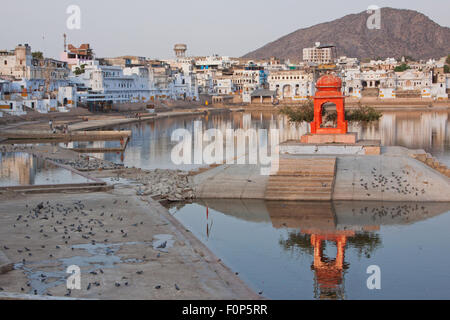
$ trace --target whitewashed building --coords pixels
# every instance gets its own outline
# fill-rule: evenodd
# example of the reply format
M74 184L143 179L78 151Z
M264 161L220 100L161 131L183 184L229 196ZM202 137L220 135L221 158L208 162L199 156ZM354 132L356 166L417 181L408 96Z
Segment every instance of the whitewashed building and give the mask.
M79 95L80 100L87 103L92 102L123 103L128 103L145 102L150 100L149 77L148 69L144 67L140 67L122 68L118 66L109 66L99 65L97 61L93 61L89 64L85 64L84 73L74 76L71 78L74 83L81 84L88 89L87 92L81 93ZM77 66L72 66L74 71Z
M230 68L235 65L236 65L240 62L235 60L229 59L231 58L227 56L211 55L213 56L201 57L196 59L195 62L195 68L198 70L212 70L210 69L220 70Z
M220 76L222 77L217 77L213 79L214 91L214 93L221 95L227 95L233 93L235 90L235 88L231 77L230 77Z
M403 72L396 72L397 82L397 86L403 90L420 90L424 88L430 88L432 83L432 72L425 72L417 71L407 70Z
M295 100L305 100L309 97L314 96L315 92L315 88L314 77L313 73L308 73L304 71L300 70L287 70L283 71L275 71L270 73L268 77L269 89L276 92L276 97L282 100L286 99Z

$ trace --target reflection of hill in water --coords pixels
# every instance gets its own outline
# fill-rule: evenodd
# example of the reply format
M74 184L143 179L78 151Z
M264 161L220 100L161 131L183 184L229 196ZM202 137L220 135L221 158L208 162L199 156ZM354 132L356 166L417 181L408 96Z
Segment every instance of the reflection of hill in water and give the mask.
M450 203L415 203L387 202L383 203L377 202L361 202L349 201L327 202L285 202L252 200L201 199L197 203L236 218L252 222L271 222L275 228L287 228L316 229L322 232L327 230L331 231L342 230L366 231L375 230L382 225L403 225L418 222L450 211Z

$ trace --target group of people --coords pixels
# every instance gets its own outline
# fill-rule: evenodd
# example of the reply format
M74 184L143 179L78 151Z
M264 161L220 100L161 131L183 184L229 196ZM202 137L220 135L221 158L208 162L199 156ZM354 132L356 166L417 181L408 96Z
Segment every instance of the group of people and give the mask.
M49 123L50 130L54 135L57 131L56 129L53 125L53 122L50 118ZM68 125L66 124L64 124L62 128L62 133L66 134L67 132L68 134Z

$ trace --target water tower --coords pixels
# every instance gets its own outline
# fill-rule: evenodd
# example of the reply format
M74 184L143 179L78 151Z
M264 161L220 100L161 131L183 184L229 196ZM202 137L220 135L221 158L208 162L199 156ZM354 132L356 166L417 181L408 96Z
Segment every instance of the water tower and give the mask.
M187 45L185 44L176 44L174 47L174 51L177 58L184 58L186 57Z

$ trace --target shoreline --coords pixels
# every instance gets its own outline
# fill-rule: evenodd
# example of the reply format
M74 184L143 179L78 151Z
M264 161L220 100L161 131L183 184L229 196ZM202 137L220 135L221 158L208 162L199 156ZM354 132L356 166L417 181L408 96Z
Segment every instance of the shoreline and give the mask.
M175 117L192 116L197 116L205 114L213 114L225 112L268 111L278 112L281 107L290 106L294 107L302 104L302 101L282 103L277 105L256 103L252 104L239 103L233 104L226 104L220 103L207 106L194 104L190 107L174 107L163 112L159 112L154 115L143 113L141 119L134 118L130 118L128 112L98 113L91 113L84 109L71 111L74 113L55 113L39 114L35 117L31 118L32 114L26 117L13 118L20 121L14 121L8 124L4 121L0 125L0 130L8 130L12 127L19 127L27 125L43 125L48 129L48 120L52 119L56 125L59 123L68 123L70 129L74 131L85 130L94 130L111 128L119 125L130 124L153 121L160 119ZM450 101L435 101L428 99L380 99L364 98L359 100L348 98L346 100L346 109L352 109L362 106L367 106L372 107L380 111L450 111ZM83 118L90 118L89 121L83 121Z
M0 234L2 250L15 265L15 269L0 276L0 300L28 293L30 299L39 299L65 297L80 299L132 299L178 299L199 299L256 300L265 298L258 295L223 263L215 254L193 235L158 202L149 197L137 196L133 187L117 185L115 189L109 192L32 195L16 195L11 198L2 199ZM67 290L65 283L65 269L72 263L81 267L81 290ZM38 208L43 198L43 208L38 211L39 219L30 219L26 212L30 208ZM167 237L165 249L157 247L159 237ZM79 225L81 232L62 232L71 228L72 224ZM43 282L35 281L41 275ZM81 210L72 210L77 205ZM107 210L104 216L102 210ZM43 215L48 218L42 220Z
M152 212L154 219L165 221L162 224L167 228L159 232L176 235L175 247L179 256L172 259L178 262L178 266L173 266L167 277L164 287L167 291L154 290L153 284L146 283L145 289L140 290L138 295L131 293L125 296L137 299L228 299L260 299L264 297L258 295L226 266L210 249L191 233L156 200L150 195L144 196L136 194L135 183L139 181L130 177L131 184L124 186L118 183L118 188L109 192L90 193L73 193L69 195L45 194L38 196L23 196L19 194L7 194L11 198L1 202L12 208L18 208L28 202L45 197L51 201L59 201L68 198L87 200L93 205L97 196L102 201L124 200L138 203L139 210ZM96 130L134 123L153 121L170 117L186 117L227 112L258 111L235 106L226 108L222 107L197 108L187 111L176 111L163 113L148 119L131 119L114 115L93 115L95 119L85 122L79 122L72 124L74 131L83 130ZM81 299L119 299L123 292L117 291L113 284L118 275L117 271L103 276L102 289L95 291L96 296L84 288L83 293L75 297ZM13 285L20 282L24 287L26 279L17 274L18 270L14 270L11 277L9 273L0 278L0 287L5 290L0 296L0 300L20 294L20 288ZM179 272L183 276L187 266L196 266L201 265L201 272L196 269L190 269L193 278L198 279L205 275L209 280L200 284L194 284L190 282L187 286L192 286L193 291L186 295L173 288L172 279L176 278L177 283L184 292L185 284L177 277ZM127 249L122 251L123 239L117 239L116 243L122 243L120 252L130 255L131 259L145 260L137 263L156 263L155 258L141 259L137 256L145 245L149 246L151 242L127 245ZM130 266L126 263L121 263L120 270L124 270L130 282L130 290L136 275L129 272ZM51 295L63 297L65 293L62 284L51 291ZM12 248L17 245L22 244L18 250L23 250L23 239L17 239L17 243L6 243ZM116 170L102 172L104 178L116 176ZM19 209L13 209L9 214L5 211L4 215L11 219ZM12 234L5 231L0 232L3 236L16 237L16 229ZM17 264L21 264L17 254L11 258ZM89 244L90 243L80 239L76 246ZM31 299L47 298L44 296L32 295ZM47 125L45 120L37 125L45 128ZM114 206L108 207L114 212L119 209ZM153 271L148 265L149 269L145 269L145 274ZM94 283L95 277L89 277L90 283ZM8 238L1 240L2 245L7 242ZM128 211L122 211L125 219ZM215 169L212 169L205 175L213 173ZM92 171L92 176L96 176L97 171ZM55 242L55 246L61 246L60 242ZM11 250L7 250L5 254L10 255ZM103 289L103 284L111 286ZM69 247L64 251L70 254ZM141 238L136 238L136 242L140 242ZM52 263L44 267L53 267ZM14 223L15 216L9 223ZM347 184L346 189L353 188ZM5 286L3 280L8 279ZM114 292L120 292L117 297ZM118 222L110 221L113 225ZM194 179L201 178L201 174ZM144 210L147 205L150 209ZM160 222L154 225L161 226ZM151 291L150 295L147 291Z

